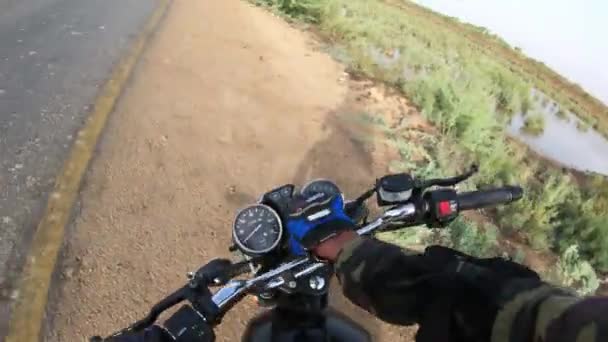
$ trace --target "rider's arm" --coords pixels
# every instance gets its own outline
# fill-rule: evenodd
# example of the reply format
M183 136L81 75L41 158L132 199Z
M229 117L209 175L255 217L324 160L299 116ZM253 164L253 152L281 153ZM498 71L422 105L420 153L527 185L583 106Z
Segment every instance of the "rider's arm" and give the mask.
M412 262L412 258L416 258L416 254L402 249L394 245L367 238L352 235L342 240L338 250L331 259L335 260L336 273L345 294L351 301L385 321L397 324L413 324L420 321L416 314L417 310L402 310L406 307L410 308L422 305L416 295L417 278L426 271L418 268L422 263ZM321 249L326 248L322 244Z
M597 297L581 298L563 293L557 294L554 287L545 284L539 288L519 293L499 311L493 326L492 342L525 342L529 341L552 342L572 341L579 342L593 342L608 341L608 297Z
M316 252L325 258L335 261L337 275L342 285L345 295L355 303L384 320L392 323L401 324L419 323L423 317L418 317L429 299L433 297L433 293L424 288L425 280L433 271L424 267L423 263L419 262L422 255L403 250L396 246L378 241L349 234L319 247ZM491 332L493 342L530 342L534 341L551 342L568 341L593 342L608 341L608 298L599 297L582 299L572 294L541 282L539 286L529 289L506 285L501 291L503 300L488 320L480 320L475 323L488 325L487 329ZM480 317L486 316L481 312Z

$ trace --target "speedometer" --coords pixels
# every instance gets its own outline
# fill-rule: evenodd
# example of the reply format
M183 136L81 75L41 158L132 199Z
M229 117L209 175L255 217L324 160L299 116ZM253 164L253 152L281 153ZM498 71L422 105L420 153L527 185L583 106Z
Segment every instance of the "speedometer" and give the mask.
M316 193L322 193L328 196L342 195L341 191L337 185L331 181L326 179L317 179L308 183L303 186L300 192L307 197L308 197Z
M277 213L269 206L262 204L255 204L240 210L235 219L233 227L233 238L238 248L247 254L259 255L273 250L280 242L282 234L282 223Z

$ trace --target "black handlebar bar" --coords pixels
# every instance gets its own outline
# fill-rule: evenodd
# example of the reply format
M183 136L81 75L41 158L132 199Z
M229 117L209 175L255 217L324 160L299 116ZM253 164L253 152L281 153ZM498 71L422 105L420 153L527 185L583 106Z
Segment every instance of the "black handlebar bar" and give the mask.
M458 206L459 210L467 210L478 209L499 204L506 204L522 198L523 194L523 189L518 186L507 186L495 189L466 192L458 194Z

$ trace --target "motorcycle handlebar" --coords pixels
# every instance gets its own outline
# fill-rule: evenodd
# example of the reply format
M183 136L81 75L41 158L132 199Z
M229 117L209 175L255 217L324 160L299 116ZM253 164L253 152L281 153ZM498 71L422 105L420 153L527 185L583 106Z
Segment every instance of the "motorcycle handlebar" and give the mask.
M279 274L297 267L305 267L300 272L296 273L294 278L305 276L327 265L326 263L316 261L308 257L303 258L294 260L282 265L277 268L248 281L240 284L233 284L237 286L224 288L213 296L213 300L220 310L224 307L245 290L261 283L265 283L265 289L271 289L282 286L285 282ZM515 186L506 186L501 188L468 192L458 194L459 211L465 210L478 209L494 205L508 203L520 199L523 195L523 191L521 187ZM393 222L402 222L417 216L417 207L412 203L406 204L394 207L384 212L382 216L371 222L359 228L356 232L360 235L367 235ZM403 225L403 227L414 224L412 223ZM423 222L416 222L417 225Z
M252 288L262 288L268 290L280 287L286 282L283 273L298 269L300 270L292 275L296 279L308 275L323 267L327 267L327 263L321 262L310 257L303 257L283 264L275 268L248 280L231 280L212 296L211 300L220 314L227 310ZM520 199L523 195L523 189L518 186L506 186L501 188L468 192L457 194L458 211L478 209L499 204L505 204ZM397 223L402 227L423 223L410 220L418 216L417 210L422 209L413 203L409 203L392 207L375 220L361 227L356 231L360 235L367 235L392 223ZM155 305L148 316L122 331L138 331L152 324L161 312L186 298L185 294L186 286ZM421 206L425 211L429 206Z
M518 186L506 186L504 187L495 189L487 190L474 191L458 194L458 206L459 210L466 210L479 209L500 204L506 204L521 199L523 195L523 189Z

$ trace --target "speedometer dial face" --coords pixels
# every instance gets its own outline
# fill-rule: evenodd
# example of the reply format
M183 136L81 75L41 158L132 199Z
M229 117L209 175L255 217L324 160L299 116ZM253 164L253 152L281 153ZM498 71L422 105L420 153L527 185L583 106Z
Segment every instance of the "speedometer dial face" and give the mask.
M302 194L308 197L316 193L322 193L331 196L338 195L342 195L340 190L338 186L330 180L322 179L318 179L310 182L303 186L301 190Z
M236 244L243 252L250 254L262 254L270 251L276 247L280 241L282 234L282 226L281 221L277 213L269 206L262 204L257 204L242 209L237 215L233 227L233 237Z

